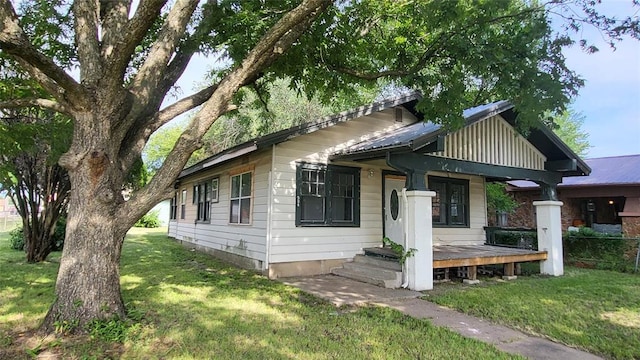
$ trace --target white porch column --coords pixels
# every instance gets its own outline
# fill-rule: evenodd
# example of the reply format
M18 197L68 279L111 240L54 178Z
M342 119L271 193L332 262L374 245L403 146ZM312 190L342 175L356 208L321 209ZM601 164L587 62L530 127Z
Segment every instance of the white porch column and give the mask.
M564 271L563 262L562 233L561 212L562 201L545 200L543 201L534 201L533 204L536 208L538 247L539 250L545 250L549 253L546 261L541 261L540 266L541 273L556 276L562 276Z
M406 259L406 275L408 278L408 287L413 290L420 291L433 289L433 247L432 224L432 198L436 196L436 192L430 191L416 190L406 191L407 199L407 214L406 218L408 231L405 235L407 238L407 245L406 250L413 248L417 250L414 255Z

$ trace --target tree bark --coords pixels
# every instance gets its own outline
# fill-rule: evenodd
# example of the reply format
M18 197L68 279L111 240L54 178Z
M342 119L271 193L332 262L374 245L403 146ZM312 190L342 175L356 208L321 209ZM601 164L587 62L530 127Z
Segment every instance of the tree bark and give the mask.
M58 321L70 321L77 331L83 331L87 322L97 319L125 318L125 309L120 292L120 281L119 266L120 256L127 225L119 224L117 213L122 197L119 192L115 192L112 188L120 188L119 176L113 177L115 166L109 161L106 153L97 150L86 156L76 169L71 172L72 190L69 205L65 242L56 284L56 299L49 311L42 325L42 329L49 332L54 330Z

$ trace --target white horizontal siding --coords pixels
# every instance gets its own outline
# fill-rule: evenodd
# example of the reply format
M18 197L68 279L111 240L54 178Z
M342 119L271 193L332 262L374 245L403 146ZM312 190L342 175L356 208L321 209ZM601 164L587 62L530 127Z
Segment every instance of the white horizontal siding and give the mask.
M270 263L351 258L363 248L380 245L382 237L382 179L380 167L366 164L342 162L339 164L354 167L362 167L361 175L360 214L360 227L295 227L295 212L296 162L327 163L330 154L358 142L372 138L417 121L417 119L404 109L402 122L395 122L395 109L389 109L382 112L359 118L308 134L277 145L275 149L273 176L273 201L271 218ZM369 168L374 169L374 177L369 177Z
M186 219L177 219L176 224L176 238L193 244L242 256L262 261L266 261L266 246L268 199L268 178L271 165L271 154L269 150L256 154L252 154L231 162L194 175L181 181L181 188L187 189L188 196L186 210ZM230 172L247 166L253 168L251 224L245 225L229 224L230 199ZM197 212L197 204L192 203L192 187L199 182L216 176L219 177L219 201L211 204L211 219L209 223L195 223Z
M486 201L485 190L485 183L483 177L456 174L449 177L469 180L469 215L470 224L469 228L447 227L433 227L433 241L434 245L468 245L483 244L485 240L484 229L487 223ZM448 176L443 173L431 173L428 175L441 176Z
M170 220L168 224L168 237L176 238L177 234L177 222L174 220Z

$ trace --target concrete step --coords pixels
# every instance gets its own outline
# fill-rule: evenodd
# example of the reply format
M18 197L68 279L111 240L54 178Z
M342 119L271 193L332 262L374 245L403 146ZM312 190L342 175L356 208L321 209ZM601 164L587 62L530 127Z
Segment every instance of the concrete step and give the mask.
M388 288L400 288L402 281L402 272L376 267L377 266L362 263L348 262L343 264L343 268L335 268L331 270L332 274L371 284Z
M386 269L397 271L402 271L402 267L398 260L395 260L372 256L368 256L359 254L354 257L354 263L363 263Z

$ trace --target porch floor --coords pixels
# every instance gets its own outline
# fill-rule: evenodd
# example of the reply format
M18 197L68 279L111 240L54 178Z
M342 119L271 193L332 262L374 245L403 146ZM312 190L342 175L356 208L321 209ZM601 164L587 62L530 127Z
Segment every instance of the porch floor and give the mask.
M433 247L433 267L436 269L441 268L498 264L502 264L543 260L547 260L547 251L535 251L531 250L485 245L455 246L442 245Z
M439 245L433 247L433 269L456 267L473 266L497 264L504 264L533 261L546 260L548 252L487 245L473 245L461 246ZM390 248L366 248L365 254L392 259L397 257Z

